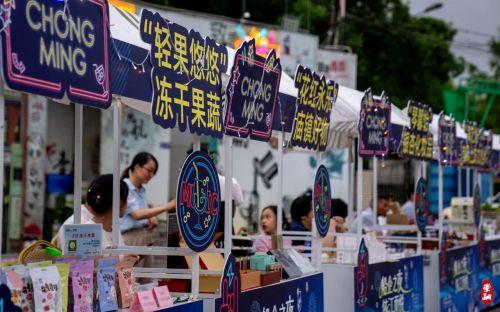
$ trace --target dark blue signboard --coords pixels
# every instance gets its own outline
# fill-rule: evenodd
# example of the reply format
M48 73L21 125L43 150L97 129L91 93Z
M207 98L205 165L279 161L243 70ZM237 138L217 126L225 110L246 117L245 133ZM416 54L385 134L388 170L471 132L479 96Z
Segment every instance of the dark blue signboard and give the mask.
M298 89L297 106L291 140L292 146L324 151L328 143L329 132L330 128L330 117L333 105L337 99L339 86L334 81L326 80L324 76L320 76L299 64L296 71L294 83L296 88Z
M255 40L253 40L243 42L236 52L233 66L231 72L231 76L227 86L227 97L228 101L225 120L225 130L228 135L245 138L249 135L253 139L263 141L268 141L271 135L276 103L278 99L278 93L281 74L281 64L273 49L268 55L266 59L256 53Z
M443 114L441 114L439 118L438 126L439 144L439 158L440 162L444 165L455 165L457 161L457 157L456 152L457 152L456 129L456 124L454 120L450 118Z
M151 82L153 91L152 102L152 114L154 122L165 128L173 128L177 126L181 131L185 131L189 125L190 133L203 134L222 139L223 134L222 105L222 75L227 71L227 47L218 44L212 39L208 37L204 38L197 32L193 30L189 31L182 26L168 21L156 13L146 10L142 10L140 27L142 40L151 45L150 54L152 68Z
M488 280L492 282L493 288L493 294L492 303L488 306L492 306L500 304L500 240L496 240L486 241L484 239L479 242L479 252L480 262L479 260L480 267L478 277L479 275L479 280L478 285L481 286L484 280ZM487 308L483 304L482 308Z
M415 207L416 223L420 231L420 232L424 233L426 227L427 221L429 214L429 204L427 186L427 181L421 177L417 182L415 193Z
M445 251L441 251L439 256L440 258L440 311L457 311L459 312L476 311L479 307L478 263L478 250L477 245L453 249Z
M365 90L365 92L361 102L360 115L358 126L358 131L359 135L358 144L359 155L362 157L371 157L375 156L380 157L386 157L389 152L389 130L391 111L391 104L388 98L385 94L382 94L380 100L374 100L371 89Z
M201 151L196 151L189 155L185 161L180 174L177 187L177 214L178 222L182 236L189 247L196 252L200 252L206 249L211 243L217 229L218 222L220 215L220 203L221 199L218 175L214 164L209 155Z
M322 273L314 274L292 279L286 280L279 283L242 292L237 300L238 302L237 309L228 309L224 303L222 298L215 299L215 312L272 312L276 311L311 312L324 312L324 300L323 277Z
M474 225L477 227L475 228L479 227L481 215L481 195L480 191L479 184L474 185L473 196L473 209Z
M315 177L314 186L314 192L313 203L315 223L318 231L321 237L325 237L328 232L330 223L331 213L331 193L330 180L328 171L324 165L320 165L318 169Z
M275 130L284 132L291 133L293 128L293 122L296 110L296 98L290 95L282 93L279 93L279 95L275 109L275 113L273 123L273 130Z
M69 1L39 0L24 0L22 1L6 1L2 6L2 49L3 73L7 85L13 89L60 99L66 94L71 101L100 108L108 108L111 102L111 96L109 76L109 37L107 0Z
M231 253L226 261L223 274L221 278L220 289L220 306L215 310L222 312L235 312L239 311L239 300L241 292L241 278L240 273L233 254Z
M368 307L369 275L368 271L369 265L369 254L363 237L361 241L358 252L357 265L354 276L355 282L355 309L360 309Z
M402 153L404 157L412 159L425 160L431 160L433 155L433 136L429 129L433 117L432 108L428 105L410 100L408 104L408 115L410 119L410 127L405 127L403 131L402 140Z
M414 256L416 257L404 258L396 262L382 262L368 265L368 279L367 296L364 305L355 304L355 311L424 311L424 303L423 260L423 256ZM358 275L358 267L355 267L355 279ZM360 299L355 296L356 302Z

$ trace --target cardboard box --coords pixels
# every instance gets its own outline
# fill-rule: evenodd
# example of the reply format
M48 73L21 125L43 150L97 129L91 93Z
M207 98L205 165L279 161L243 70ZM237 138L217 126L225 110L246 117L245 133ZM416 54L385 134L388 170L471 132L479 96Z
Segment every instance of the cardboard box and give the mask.
M260 280L261 287L262 286L264 286L280 282L281 280L281 271L277 270L279 271L270 271L265 273L261 273Z
M242 270L240 271L241 281L241 289L242 291L254 288L260 287L260 280L261 274L259 271L249 270Z
M211 275L200 275L200 279L199 288L200 293L216 293L220 287L221 275L215 274Z

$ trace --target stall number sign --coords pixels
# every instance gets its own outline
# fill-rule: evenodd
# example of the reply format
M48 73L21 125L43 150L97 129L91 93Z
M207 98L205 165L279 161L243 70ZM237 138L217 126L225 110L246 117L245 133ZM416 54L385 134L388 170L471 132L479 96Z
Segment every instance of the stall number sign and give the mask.
M182 132L189 126L190 133L203 134L222 139L223 133L222 106L222 74L226 73L228 59L226 47L218 44L212 39L207 36L204 40L199 33L193 30L189 31L184 27L166 20L158 14L147 10L142 10L140 27L142 40L150 45L150 58L153 66L151 80L153 90L152 103L152 114L154 122L165 128L173 128L177 125Z
M391 105L388 97L384 94L381 95L380 100L374 100L371 89L365 90L365 92L361 102L360 115L358 126L359 138L358 142L359 148L359 155L362 157L371 157L375 156L380 157L384 157L388 155L389 151L389 129L391 110Z
M325 150L328 143L331 111L337 97L339 88L338 84L314 73L309 69L299 65L296 72L295 79L295 86L298 90L297 105L292 133L292 137L291 142L293 146L323 151Z
M225 130L226 134L238 137L245 138L249 135L252 139L264 141L268 141L271 135L275 110L275 105L278 100L278 93L281 74L281 66L280 61L273 49L265 58L257 54L256 55L255 40L253 39L247 42L243 42L236 53L230 79L228 83L227 90L228 106L225 119Z
M180 174L177 187L177 214L178 222L182 236L188 246L196 252L200 252L206 249L211 243L216 231L218 225L220 214L220 200L221 200L219 179L215 166L209 155L201 151L196 151L189 155L185 161Z
M6 82L10 88L21 91L61 99L66 94L71 101L106 109L111 104L111 95L109 83L109 66L108 45L109 39L107 1L101 0L75 1L32 0L14 1L3 1L0 21L4 30L2 34L3 73Z
M331 214L331 194L330 179L328 171L325 166L321 165L318 169L315 177L314 186L314 194L313 203L315 223L318 231L321 237L325 237L327 234L329 229Z
M445 165L452 165L456 164L456 124L454 120L443 114L439 118L439 138L440 162Z
M433 153L433 135L429 131L429 126L433 116L432 108L425 104L412 101L410 101L408 105L408 115L410 118L410 128L405 127L403 131L402 144L402 154L407 158L423 160L431 160Z
M460 163L461 165L480 169L489 170L491 166L492 150L492 136L490 131L480 130L475 122L465 121L463 125L466 135L465 143L463 140L460 149Z
M427 181L422 177L418 180L415 192L415 208L416 222L420 232L424 233L426 228L427 221L429 214L429 206L427 186Z
M102 254L102 224L76 224L72 225L64 225L63 227L64 239L63 254L68 255L93 256L97 256Z

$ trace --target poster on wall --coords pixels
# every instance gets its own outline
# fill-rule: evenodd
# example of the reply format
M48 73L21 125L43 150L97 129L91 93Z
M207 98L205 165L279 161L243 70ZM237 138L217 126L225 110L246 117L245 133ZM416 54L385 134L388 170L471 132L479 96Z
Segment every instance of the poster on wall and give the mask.
M26 156L25 160L26 168L25 172L26 178L25 200L23 224L23 235L30 237L36 237L41 238L43 229L45 205L45 194L47 157L46 153L47 139L47 124L48 102L47 97L30 94L28 97L28 113L26 147ZM21 216L15 221L20 222Z
M317 171L314 182L313 195L313 207L315 224L318 232L321 237L325 237L327 234L329 229L331 214L331 197L330 176L325 166L320 165Z
M335 51L324 49L318 49L316 56L318 70L318 74L324 75L327 79L334 80L341 85L352 89L356 89L357 81L357 54L349 53L342 51Z
M479 279L478 285L481 287L482 292L480 300L482 304L481 308L485 308L494 306L500 304L500 240L495 240L485 241L483 236L479 246L480 262L480 267L478 275ZM490 299L486 293L488 289L484 289L485 282L489 282L493 294ZM492 302L488 304L488 300Z
M194 251L201 252L205 250L210 244L216 232L220 216L221 206L220 208L221 201L220 186L218 176L215 165L209 155L201 151L195 151L186 158L179 177L177 188L177 219L182 236L187 245Z
M423 260L423 256L414 256L416 257L403 258L396 262L382 262L368 265L368 281L366 295L363 305L355 304L355 311L424 311L424 303ZM356 278L359 273L359 267L355 267L354 273ZM360 299L356 293L356 303Z
M153 66L151 80L153 91L151 110L151 114L155 123L165 128L171 128L178 127L183 133L189 127L190 133L202 134L221 139L223 135L222 102L222 74L226 73L228 62L227 49L209 37L203 38L195 29L188 30L180 25L166 20L159 14L143 9L140 26L142 40L151 45L150 52L150 59Z
M408 104L408 115L410 119L410 128L406 127L403 129L402 140L402 155L407 158L411 159L424 160L428 161L432 159L433 153L433 136L429 129L433 117L432 108L428 105L410 100Z
M107 0L77 1L62 1L28 0L26 1L6 1L2 6L2 49L3 73L5 81L11 89L61 99L66 95L73 102L101 108L108 108L111 102L111 95L109 77L109 29Z
M456 311L461 312L476 311L479 307L478 262L478 246L472 246L440 251L440 261L439 265L440 275L440 293L439 298L441 311Z
M298 90L298 96L296 101L297 109L293 126L291 142L292 146L296 146L315 150L324 151L328 142L329 131L330 127L330 119L332 108L337 99L339 86L333 81L328 81L322 76L316 74L309 69L299 65L295 75L295 86Z
M416 223L421 233L425 233L426 226L429 213L429 205L427 185L427 181L421 177L417 182L415 193L415 209Z
M456 125L455 121L451 118L443 114L441 114L439 118L438 125L439 145L439 159L442 165L455 165L457 162L457 157L456 153L457 149L456 130Z
M273 49L265 58L256 53L255 39L252 40L243 42L236 52L230 78L227 87L226 95L228 100L225 119L225 133L232 136L246 138L249 136L253 139L268 142L271 135L275 111L275 107L278 100L278 95L281 73L281 68L280 61Z
M389 152L389 130L391 110L391 104L388 97L383 93L378 101L373 98L371 88L365 91L361 104L358 126L358 132L359 136L358 143L358 149L360 157L386 157Z

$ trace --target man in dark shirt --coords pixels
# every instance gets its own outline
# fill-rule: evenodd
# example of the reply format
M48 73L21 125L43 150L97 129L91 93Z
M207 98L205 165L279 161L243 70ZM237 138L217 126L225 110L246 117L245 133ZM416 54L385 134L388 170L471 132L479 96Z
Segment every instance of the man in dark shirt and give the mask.
M312 228L313 213L312 208L312 195L309 191L306 194L302 195L294 200L291 205L291 213L292 221L290 224L290 231L297 231L310 232ZM309 247L311 246L311 241L294 241L291 245L301 245ZM309 250L305 252L310 252Z

